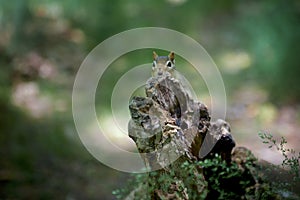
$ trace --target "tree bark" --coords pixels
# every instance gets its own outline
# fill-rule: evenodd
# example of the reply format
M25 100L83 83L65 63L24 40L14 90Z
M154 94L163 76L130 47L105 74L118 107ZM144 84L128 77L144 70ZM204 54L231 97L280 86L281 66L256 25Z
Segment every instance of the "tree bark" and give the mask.
M239 185L240 181L248 181L247 190L253 190L253 196L247 196L245 192L240 193L241 198L249 199L258 197L266 190L255 166L259 164L249 149L238 147L233 151L235 146L235 142L232 137L229 123L221 119L212 122L207 108L204 104L191 98L188 91L184 88L179 80L167 75L150 78L147 82L145 87L146 97L134 97L129 106L131 117L128 127L129 136L133 139L149 173L149 182L143 183L131 192L126 199L133 199L137 196L141 197L146 184L150 188L154 187L157 189L151 190L149 199L204 199L219 198L221 194L215 191L210 184L209 179L213 173L222 173L222 171L214 171L209 168L199 167L192 168L188 176L182 167L185 163L193 163L213 158L216 154L220 155L228 167L233 165L238 166L241 171L242 177L222 180L225 184L236 187L234 191L240 190ZM160 179L166 175L172 175L173 179L169 185L167 190L160 189L164 187ZM185 189L181 189L189 187L197 193L196 197L189 196ZM272 198L280 198L273 194ZM188 178L193 181L187 182Z

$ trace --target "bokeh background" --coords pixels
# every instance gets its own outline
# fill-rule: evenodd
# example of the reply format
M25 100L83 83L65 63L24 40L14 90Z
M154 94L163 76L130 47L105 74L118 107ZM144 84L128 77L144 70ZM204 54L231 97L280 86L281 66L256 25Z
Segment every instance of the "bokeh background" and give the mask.
M223 76L228 100L227 119L232 127L232 133L238 144L248 147L259 157L278 164L282 159L279 153L264 146L258 136L258 132L263 131L271 133L277 138L283 136L287 139L289 148L300 151L300 85L300 66L299 62L300 42L300 2L296 0L241 1L237 0L208 2L187 0L140 1L122 0L67 0L63 1L55 0L0 0L0 158L0 199L115 199L111 194L112 190L123 186L130 175L106 167L92 157L80 142L72 119L71 104L72 87L76 73L85 57L95 46L108 37L128 29L147 26L171 28L188 35L198 41L207 51L216 63ZM132 52L120 57L108 68L99 84L106 89L97 95L97 109L106 120L107 128L111 128L111 134L116 135L110 113L110 96L114 85L121 76L133 66L146 63L151 63L152 49L145 49ZM193 80L193 86L197 88L198 98L210 106L210 98L205 88L205 83L201 80ZM178 57L176 61L179 72L193 74L193 70L183 58ZM168 52L157 50L161 54Z

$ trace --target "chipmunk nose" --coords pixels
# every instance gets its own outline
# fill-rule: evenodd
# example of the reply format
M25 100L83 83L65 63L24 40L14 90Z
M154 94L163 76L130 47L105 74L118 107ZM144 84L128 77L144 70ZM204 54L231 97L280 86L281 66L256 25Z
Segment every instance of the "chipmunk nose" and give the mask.
M160 71L158 72L158 76L160 76L164 74L162 73L164 72Z

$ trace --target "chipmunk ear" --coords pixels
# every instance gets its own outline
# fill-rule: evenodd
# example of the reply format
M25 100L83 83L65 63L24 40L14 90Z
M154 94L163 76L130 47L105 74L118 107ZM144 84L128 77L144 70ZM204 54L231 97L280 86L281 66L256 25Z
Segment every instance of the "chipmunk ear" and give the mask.
M156 60L158 56L154 50L153 53L153 60Z
M175 58L175 56L174 52L170 52L169 56L168 54L169 59L173 62Z

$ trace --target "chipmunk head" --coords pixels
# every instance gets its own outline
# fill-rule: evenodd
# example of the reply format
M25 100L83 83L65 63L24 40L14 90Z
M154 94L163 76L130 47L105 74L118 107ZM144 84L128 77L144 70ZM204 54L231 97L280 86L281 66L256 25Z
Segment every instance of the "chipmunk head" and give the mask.
M175 65L174 52L169 52L171 53L167 56L158 56L154 51L153 53L153 61L152 72L152 76L161 76L164 74L168 74L172 75L175 69Z

